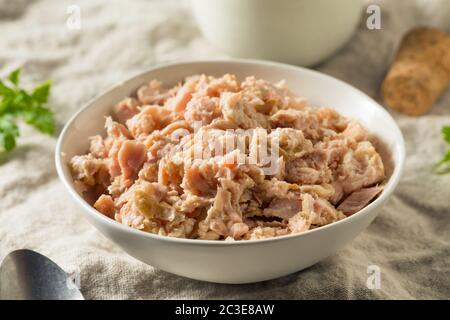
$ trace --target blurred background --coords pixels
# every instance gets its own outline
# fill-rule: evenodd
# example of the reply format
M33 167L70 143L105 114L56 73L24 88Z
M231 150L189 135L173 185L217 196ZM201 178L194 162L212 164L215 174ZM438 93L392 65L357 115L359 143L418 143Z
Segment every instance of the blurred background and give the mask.
M360 89L380 102L380 86L404 34L415 26L430 25L450 33L450 0L329 1L332 11L322 0L316 15L309 15L301 19L289 18L289 12L276 10L276 1L263 1L268 7L258 10L248 1L230 1L230 7L218 0L212 7L206 7L206 1L94 0L0 0L0 78L16 68L22 68L22 85L28 87L48 79L52 79L53 85L49 101L57 120L57 132L54 137L39 134L26 126L22 127L17 149L0 157L0 259L13 249L28 247L48 255L67 271L78 270L85 298L408 298L448 298L450 293L449 276L450 245L448 240L450 184L449 176L431 175L430 167L441 158L446 148L440 137L440 127L450 123L450 91L446 91L426 116L412 118L391 112L401 128L407 142L407 161L404 175L395 195L374 223L349 246L338 254L305 271L266 283L238 286L215 285L180 278L149 267L127 256L90 226L77 211L56 176L53 161L57 134L67 120L85 103L107 88L157 64L194 59L230 58L240 56L271 59L306 65L343 80ZM320 34L335 23L350 29L318 62L302 56L307 50L313 56L323 53L326 44L337 39L334 33ZM368 290L366 286L366 269L372 262L381 266L383 274L382 290ZM368 28L368 20L375 11L366 11L372 4L380 9L380 28ZM257 47L238 43L246 38L262 43ZM282 22L291 21L298 30L281 29ZM248 15L233 16L233 8ZM259 13L267 20L253 19ZM290 55L297 48L299 55Z

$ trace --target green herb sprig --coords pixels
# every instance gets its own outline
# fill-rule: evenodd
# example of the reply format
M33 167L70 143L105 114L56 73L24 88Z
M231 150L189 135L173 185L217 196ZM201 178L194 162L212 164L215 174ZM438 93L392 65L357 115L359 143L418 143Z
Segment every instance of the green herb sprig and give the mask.
M0 81L0 151L10 151L16 147L16 139L20 134L18 125L17 124L19 120L22 120L36 129L41 132L50 135L54 134L55 128L55 121L53 112L48 108L47 103L51 86L51 82L47 81L37 86L30 92L20 87L20 69L16 69L10 73L6 79Z
M448 150L441 160L434 165L433 170L436 174L445 174L450 173L450 150ZM442 129L442 135L444 140L449 144L450 144L450 126L444 126Z

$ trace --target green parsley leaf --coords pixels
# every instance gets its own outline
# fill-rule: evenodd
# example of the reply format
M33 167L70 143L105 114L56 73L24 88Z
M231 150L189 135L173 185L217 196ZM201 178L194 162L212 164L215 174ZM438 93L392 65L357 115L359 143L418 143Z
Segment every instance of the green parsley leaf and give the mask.
M450 149L439 162L434 165L433 170L435 174L443 174L450 173Z
M17 87L19 85L20 69L16 69L9 74L8 79L13 84Z
M8 87L1 81L0 82L0 96L6 97L14 94L14 90Z
M19 130L15 122L14 121L13 117L12 117L8 115L5 116L0 118L0 140L3 147L6 151L10 151L11 150L15 147L16 143L15 142L15 138L19 136Z
M6 132L11 134L15 136L18 136L19 134L19 130L15 122L14 123L14 118L11 116L7 115L5 116L0 118L0 132L6 133L4 132Z
M19 130L17 123L20 119L32 126L41 132L47 134L52 135L55 130L55 121L53 112L46 105L49 95L51 86L51 82L47 81L35 87L31 93L24 89L19 87L20 79L20 68L10 73L6 79L10 81L10 85L0 80L0 151L10 151L16 147L16 139L19 135Z
M449 149L442 159L433 166L433 172L436 174L445 174L450 173L450 151ZM450 144L450 126L444 126L442 129L442 134L444 141L445 141Z
M442 129L442 134L445 141L450 144L450 126L444 126Z
M53 113L49 110L40 106L30 110L26 110L23 114L26 123L33 126L38 130L44 133L51 135L54 133L55 127L54 123L55 123L54 117Z
M39 103L43 103L47 102L51 86L51 81L47 81L41 84L36 87L35 87L31 95L33 99L39 102Z
M10 151L15 148L16 144L16 141L14 136L9 134L3 134L3 144L6 151Z

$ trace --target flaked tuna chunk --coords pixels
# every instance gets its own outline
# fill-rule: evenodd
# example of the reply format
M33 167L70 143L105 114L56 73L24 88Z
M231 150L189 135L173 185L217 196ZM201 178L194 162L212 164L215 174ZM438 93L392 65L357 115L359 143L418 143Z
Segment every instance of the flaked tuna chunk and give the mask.
M319 142L314 145L315 150L320 150L324 157L326 157L327 166L334 170L341 163L343 158L349 151L353 150L356 146L356 142L352 140L344 139L334 139L332 140Z
M250 228L262 227L281 228L287 228L288 224L288 220L268 219L262 219L259 217L255 218L245 218L244 221L249 227Z
M352 139L358 142L368 139L368 135L367 130L362 127L358 122L354 121L350 121L346 128L342 133L343 136L347 138Z
M182 192L180 184L182 183L183 175L183 170L182 166L176 164L169 158L164 157L159 163L157 175L157 180L160 184L170 186L174 189Z
M341 200L344 194L342 185L337 181L333 181L331 184L334 190L334 192L333 196L329 199L331 203L332 203L335 205Z
M103 141L108 151L108 157L109 161L108 166L109 173L112 178L114 178L120 174L120 167L118 159L118 153L120 149L123 142L128 140L132 138L126 126L115 121L114 122L110 116L106 118L105 126L107 133L107 138Z
M176 215L175 210L167 201L167 189L165 186L140 180L137 180L127 191L121 194L119 198L115 199L115 206L118 211L114 218L121 223L129 225L135 228L155 233L166 234L170 232L163 227L168 224L173 224L173 227L178 227L185 217L184 215Z
M240 222L233 224L230 229L230 234L233 239L239 239L243 237L249 230L249 226L244 223Z
M158 233L162 235L166 235L170 237L185 238L190 238L193 233L194 229L196 225L196 220L192 218L187 218L182 215L177 215L178 219L168 223L164 227L164 228Z
M220 114L219 102L219 98L215 97L213 98L206 96L200 97L193 97L188 103L184 115L185 120L193 127L196 122L201 122L199 123L202 127L211 123L213 119L217 118Z
M126 126L113 120L112 117L106 117L105 126L105 128L107 132L108 138L113 139L131 139L132 137L129 131Z
M270 179L272 180L263 180L259 183L255 185L255 189L254 196L256 196L262 201L266 202L270 201L274 198L284 199L289 198L290 193L295 190L298 190L298 185L289 183L285 181L280 181L275 178Z
M103 184L108 182L109 178L106 160L100 159L95 158L91 153L87 155L75 156L71 159L70 164L72 175L74 179L80 181L88 186L93 186L97 184Z
M209 231L212 231L216 234L226 239L230 234L233 238L237 239L243 236L243 231L245 228L242 224L242 216L240 212L239 200L247 184L252 183L249 181L243 181L240 183L225 178L221 178L213 204L207 212L205 223L199 231L200 238L206 239L212 235Z
M314 108L306 107L302 109L282 109L278 111L270 117L270 121L273 127L288 127L297 129L302 131L305 137L313 142L317 142L336 135L345 127L345 120L333 110L328 108Z
M251 95L255 96L262 100L264 103L259 105L256 107L259 112L266 114L270 114L277 110L278 108L282 108L286 103L285 101L287 97L290 97L290 92L286 87L283 81L276 84L273 84L265 80L261 79L257 79L252 76L246 78L242 84L242 88L245 93Z
M146 159L146 150L145 146L141 143L134 141L129 140L124 142L121 147L118 154L118 160L121 171L124 178L127 179L137 176L138 173L142 167Z
M342 219L345 217L341 211L337 210L331 203L326 200L321 198L314 199L313 212L311 216L311 224L315 226L323 226Z
M132 186L123 193L121 194L119 198L115 199L116 204L117 208L122 206L128 202L133 201L135 193L139 190L143 191L146 194L151 195L156 202L159 202L167 196L168 191L166 186L157 183L153 183L142 180L136 180Z
M94 208L98 210L98 211L111 218L114 218L115 211L114 202L111 196L103 194L97 200L94 204Z
M169 98L174 96L178 90L178 85L169 90L163 89L161 85L161 82L156 80L151 80L147 85L143 86L137 91L137 95L139 100L142 104L151 105L157 104L158 105L163 105L165 101Z
M220 103L222 114L225 120L227 120L235 124L239 127L244 129L260 127L267 128L268 126L268 120L263 114L256 111L255 106L263 104L263 101L255 97L251 97L245 96L242 92L236 93L224 92L220 98Z
M149 135L152 131L156 129L158 125L156 122L158 119L154 120L154 116L158 111L159 107L153 106L144 106L140 112L136 114L127 121L127 125L130 130L131 134L136 138L142 135Z
M213 199L205 197L201 197L191 193L186 193L186 195L185 199L181 199L173 206L179 211L185 213L192 213L196 210L200 208L204 208L207 207L213 203Z
M313 151L313 145L310 140L307 140L304 136L302 131L291 128L277 128L272 130L269 136L272 139L277 137L280 150L280 154L288 160L294 158L301 157L305 154Z
M319 108L317 109L317 113L319 124L320 127L329 129L336 132L340 132L344 130L347 126L348 120L346 119L342 116L335 110L331 108Z
M201 75L198 80L197 89L197 94L201 96L215 97L219 97L222 92L237 92L240 88L238 81L236 80L236 76L231 74L225 74L224 76L219 78L215 78L210 76Z
M215 231L210 229L210 224L205 221L206 220L201 220L198 224L197 234L199 239L206 240L216 240L220 239L221 235L221 234ZM223 223L222 226L224 226ZM227 233L226 230L225 233Z
M175 218L175 209L166 202L156 198L155 194L149 193L146 191L141 189L137 189L133 195L133 205L135 209L138 212L146 218L150 220L165 221L173 221Z
M327 164L328 156L326 150L316 149L299 158L296 158L286 163L286 180L290 182L302 184L316 184L329 183L331 180L331 171Z
M285 228L277 227L264 227L258 226L253 229L252 229L246 234L245 239L250 240L254 240L270 238L285 235L289 233L289 229Z
M185 82L183 86L179 89L174 97L167 100L166 103L167 108L172 111L175 115L182 116L184 112L189 101L190 101L195 90L198 79L190 79Z
M275 217L283 219L288 220L296 214L301 211L302 207L301 201L298 199L284 199L276 198L272 200L268 207L263 210L263 215L269 217Z
M321 178L322 174L321 171L311 168L299 166L291 165L293 163L288 163L287 168L287 172L286 179L291 182L302 184L316 184L321 182Z
M149 182L157 182L158 178L158 164L155 162L145 162L143 166L138 175L140 179L145 180Z
M303 185L299 186L300 191L304 193L308 193L313 194L320 198L326 199L328 200L333 198L336 192L334 188L331 184L324 184L320 185Z
M214 187L217 182L215 178L215 170L210 164L206 163L202 163L200 164L191 166L191 167L186 169L182 185L183 189L188 190L196 195L207 195L212 193Z
M124 179L123 175L119 175L115 177L114 177L111 183L108 187L108 191L112 197L116 198L117 197L124 193L126 189L130 187L133 183L134 181L131 179Z
M274 177L278 179L279 180L283 180L285 179L286 171L286 163L283 157L279 157L277 161L276 160L275 168Z
M99 135L96 135L89 138L90 142L90 148L89 150L92 155L97 158L106 158L108 155L108 150L105 144L105 142L103 138Z
M298 233L303 232L309 229L311 224L312 217L314 210L314 199L311 195L307 194L302 194L302 210L293 216L289 219L288 224L289 230L293 233Z
M366 206L382 192L383 188L382 186L376 186L374 187L366 188L356 191L351 194L338 206L338 210L342 211L347 216L351 215L357 212Z
M308 128L313 125L317 125L318 120L317 119L317 115L313 114L309 114L307 110L289 109L283 109L278 111L269 118L274 127L281 127L285 128L286 127L306 131L304 130Z
M340 182L345 194L351 193L362 188L376 184L384 180L385 176L384 167L380 156L376 151L372 144L368 141L359 142L355 150L350 150L344 157L341 165L337 170L337 172L340 177Z
M139 112L139 103L137 99L131 98L128 97L123 100L114 106L113 111L113 113L118 122L123 123L123 124L129 119Z
M161 131L161 135L167 137L173 142L177 143L180 140L178 139L190 133L189 129L191 129L190 125L184 120L178 120L169 124L164 128Z
M231 193L221 187L218 187L216 196L214 202L212 206L207 212L207 216L204 221L205 225L200 231L200 237L209 237L208 232L212 231L216 234L223 237L227 237L229 235L229 231L226 225L226 219L229 212L233 210L231 203Z
M139 113L130 118L126 123L133 137L138 138L141 136L147 136L155 130L160 128L165 125L169 123L170 119L170 112L161 107L153 105L143 106Z

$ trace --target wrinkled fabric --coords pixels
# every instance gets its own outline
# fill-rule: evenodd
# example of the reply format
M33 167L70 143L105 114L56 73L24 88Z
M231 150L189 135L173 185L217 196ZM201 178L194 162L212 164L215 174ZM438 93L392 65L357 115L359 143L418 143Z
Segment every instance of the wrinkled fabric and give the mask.
M0 260L12 249L31 248L49 256L77 280L85 297L89 299L227 298L232 299L255 298L294 299L425 299L450 297L450 205L450 176L431 175L431 167L448 148L441 139L440 128L445 124L450 124L450 90L446 90L428 115L413 119L391 112L405 135L407 153L405 171L397 189L373 223L342 250L325 260L307 269L276 280L246 285L224 285L201 282L172 275L144 264L130 257L103 236L85 220L57 178L53 163L56 138L39 134L23 125L17 148L9 154L0 156ZM77 1L81 9L81 30L70 30L66 28L67 8L74 1L16 1L0 0L0 28L2 35L0 46L0 74L4 75L15 67L23 67L23 85L29 85L51 78L54 84L50 101L55 110L59 129L86 102L108 87L158 63L187 59L222 58L228 57L202 39L186 1L108 1L107 6L103 0ZM348 44L335 55L315 68L347 82L380 101L379 87L402 35L413 26L426 24L438 26L450 33L450 6L447 0L372 1L382 6L382 30L370 30L366 28L364 12L357 31ZM369 289L367 283L374 265L379 267L381 278L380 289Z

